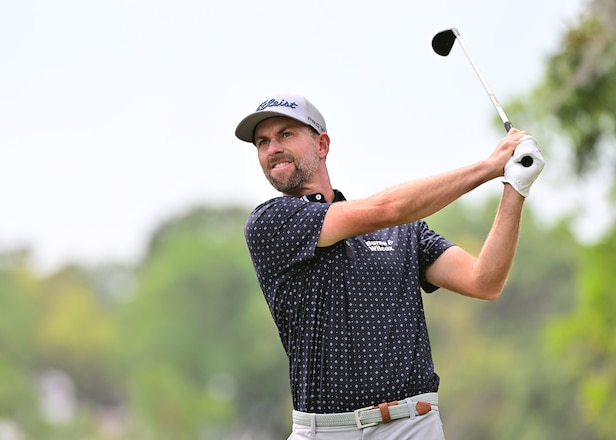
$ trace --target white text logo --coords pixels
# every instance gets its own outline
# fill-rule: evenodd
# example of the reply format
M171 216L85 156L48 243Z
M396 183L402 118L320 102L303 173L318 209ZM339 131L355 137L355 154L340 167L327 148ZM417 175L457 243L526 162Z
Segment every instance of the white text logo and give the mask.
M393 245L393 240L381 241L383 240L368 240L364 242L370 250L374 252L391 252L394 250Z

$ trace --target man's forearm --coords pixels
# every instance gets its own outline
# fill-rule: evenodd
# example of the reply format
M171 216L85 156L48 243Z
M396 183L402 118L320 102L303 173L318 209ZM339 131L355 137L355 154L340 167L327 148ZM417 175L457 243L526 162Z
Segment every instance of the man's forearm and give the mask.
M356 236L397 225L409 223L425 218L437 212L465 194L486 182L503 175L504 166L511 156L524 133L513 128L510 133L498 143L497 147L489 157L474 164L435 176L418 179L401 184L364 199L332 205L326 215L319 239L318 246L329 246L345 238Z
M505 184L501 201L492 227L478 257L473 266L473 271L479 285L484 286L485 292L491 292L493 297L497 297L503 289L513 263L518 243L522 210L525 199L512 188L509 184Z
M485 160L476 164L434 176L413 180L390 188L367 198L343 203L335 203L329 208L319 239L318 246L329 246L343 239L402 224L410 223L432 215L473 189L493 178L498 174Z
M378 205L388 207L396 214L391 217L391 224L399 224L408 223L425 218L441 210L463 195L471 191L486 182L494 178L498 174L485 162L479 162L475 164L438 175L419 179L396 186L379 193L372 197Z

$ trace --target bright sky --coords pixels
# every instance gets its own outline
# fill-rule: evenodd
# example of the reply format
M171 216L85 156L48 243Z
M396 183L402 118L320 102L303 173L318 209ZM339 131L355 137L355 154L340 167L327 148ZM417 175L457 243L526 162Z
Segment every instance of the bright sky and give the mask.
M291 91L305 94L325 116L332 141L328 162L333 184L349 198L364 197L395 183L469 164L487 155L504 133L493 128L494 109L459 46L446 59L433 53L430 43L435 32L455 26L501 102L530 89L541 78L543 57L555 50L566 23L571 22L584 5L584 0L565 0L557 2L486 0L413 2L406 0L293 2L278 0L175 1L145 0L34 0L4 2L0 15L0 252L20 246L30 247L35 265L48 269L75 260L88 264L111 260L131 263L141 256L148 237L160 223L199 204L253 206L276 194L261 174L253 147L234 138L235 124L273 92ZM542 204L547 193L538 190L534 203ZM501 187L499 182L490 182L485 191Z

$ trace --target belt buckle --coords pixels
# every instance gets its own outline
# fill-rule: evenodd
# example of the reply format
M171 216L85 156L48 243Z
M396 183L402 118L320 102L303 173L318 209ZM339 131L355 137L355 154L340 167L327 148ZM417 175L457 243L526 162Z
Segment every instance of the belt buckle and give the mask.
M375 408L374 406L369 406L367 407L361 408L353 411L356 424L358 428L358 429L362 429L373 426L375 426L380 422L376 422L363 424L360 418L360 413L364 411L376 409Z

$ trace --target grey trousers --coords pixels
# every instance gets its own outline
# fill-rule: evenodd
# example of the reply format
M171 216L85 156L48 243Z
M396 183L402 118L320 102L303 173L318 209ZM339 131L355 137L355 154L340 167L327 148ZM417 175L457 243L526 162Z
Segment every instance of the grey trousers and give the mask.
M439 412L436 406L431 411L423 415L414 415L409 418L400 419L359 430L356 426L327 427L307 426L293 424L293 431L287 440L420 440L444 440L444 434Z

